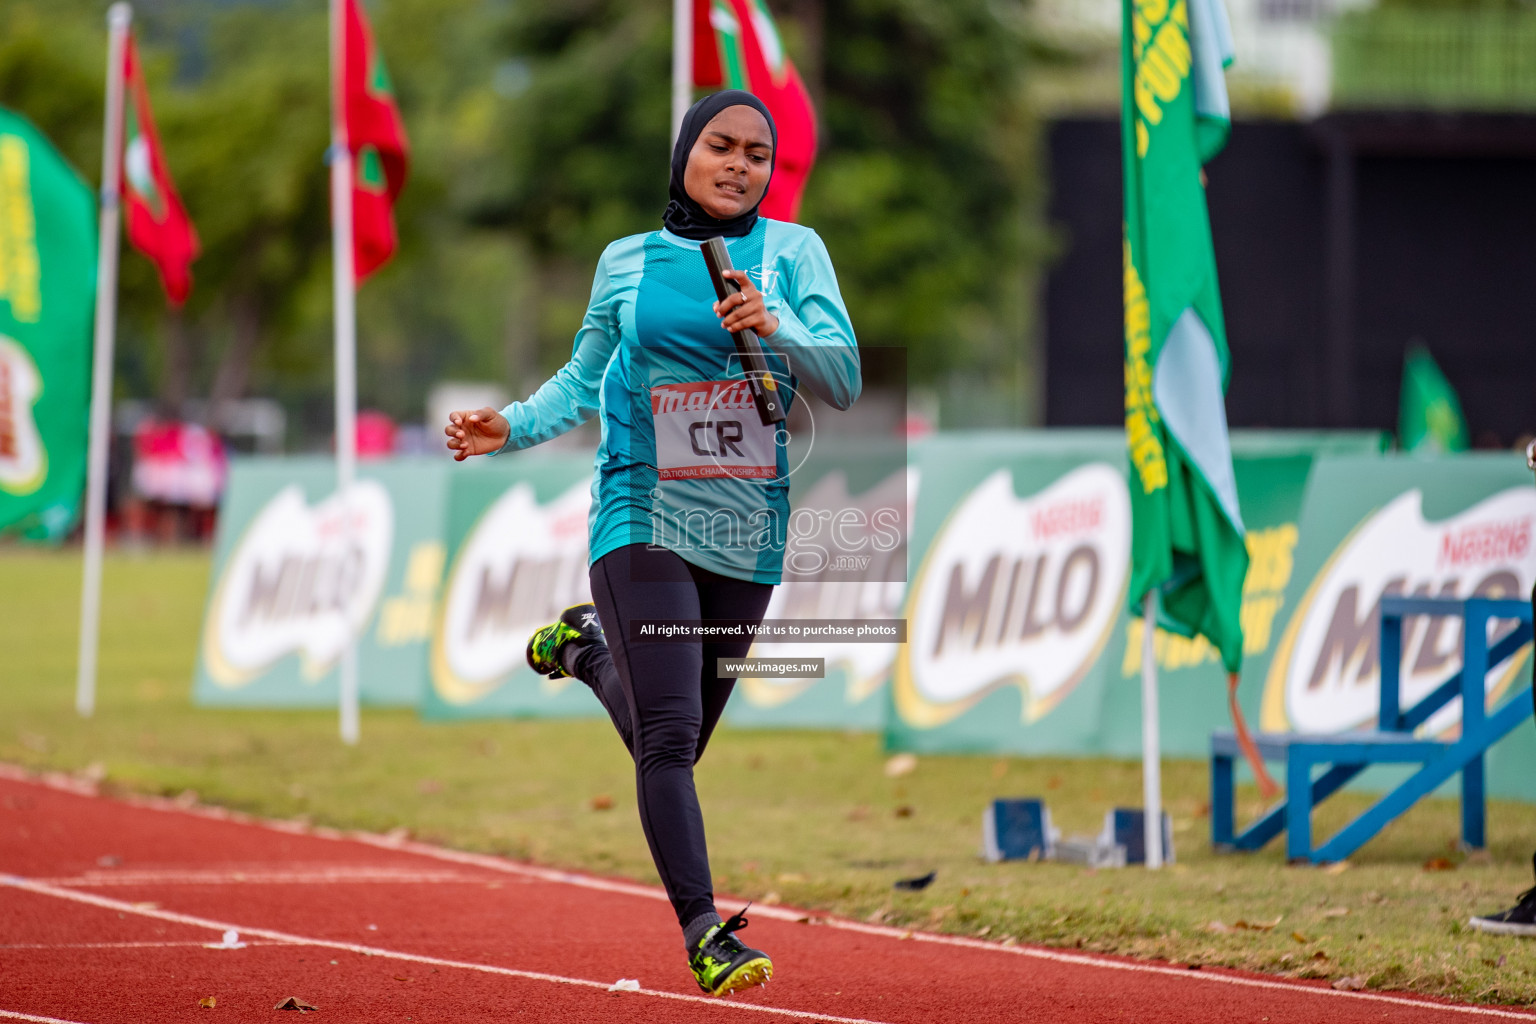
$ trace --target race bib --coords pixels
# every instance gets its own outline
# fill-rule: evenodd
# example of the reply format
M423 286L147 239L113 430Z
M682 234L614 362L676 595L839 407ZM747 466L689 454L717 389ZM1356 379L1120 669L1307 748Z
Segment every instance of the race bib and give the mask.
M762 425L746 381L740 379L669 384L651 388L651 396L659 480L726 477L771 479L777 476L776 427Z

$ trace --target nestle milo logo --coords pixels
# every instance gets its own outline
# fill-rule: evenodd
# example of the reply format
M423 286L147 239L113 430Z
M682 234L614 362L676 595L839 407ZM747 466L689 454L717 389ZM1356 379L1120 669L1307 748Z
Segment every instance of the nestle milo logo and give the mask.
M571 605L590 600L587 573L587 515L591 499L587 482L570 487L551 504L539 505L532 486L522 482L510 488L480 517L464 541L449 572L432 647L431 668L433 686L440 697L452 704L471 703L494 691L525 665L524 650L529 635ZM568 679L541 684L557 691L568 683Z
M350 603L350 596L362 582L367 568L367 555L357 543L343 542L345 546L326 551L282 554L275 561L253 565L237 620L241 627L271 626L326 614L344 612Z
M235 544L216 583L204 630L203 661L214 684L231 689L251 682L286 654L298 654L304 679L315 681L328 671L349 641L359 635L375 609L387 572L394 527L393 507L386 490L375 481L359 481L343 494L335 494L310 507L297 484L284 488L260 509Z
M1032 497L1017 498L1011 473L1003 469L991 475L960 503L933 543L909 600L909 647L895 668L897 708L911 725L935 726L960 714L993 689L1007 684L1020 687L1025 721L1040 719L1067 695L1099 656L1123 600L1129 561L1130 529L1129 495L1122 474L1105 463L1094 463L1075 469Z
M517 631L522 624L549 618L550 594L556 592L570 573L574 563L570 558L548 557L515 558L501 565L480 564L473 589L474 599L467 611L467 623L463 635L467 641L474 642L487 637Z
M1266 681L1262 722L1267 730L1338 731L1370 724L1379 712L1381 599L1385 596L1482 597L1526 597L1536 576L1536 557L1531 534L1536 524L1536 492L1517 488L1503 491L1446 520L1428 523L1422 513L1422 493L1416 489L1402 494L1362 522L1336 550L1303 597L1281 643ZM1404 621L1401 676L1403 706L1410 706L1460 668L1462 641L1460 620L1414 616ZM1425 724L1428 733L1442 733L1459 722L1459 706L1451 706ZM1486 686L1491 694L1507 686L1522 657L1491 672Z
M964 565L952 564L932 644L934 658L944 653L946 644L973 651L1028 641L1054 630L1068 636L1082 627L1099 593L1102 573L1100 552L1091 544L1080 543L1055 559L1051 552L1020 556L990 555L974 585L968 582Z

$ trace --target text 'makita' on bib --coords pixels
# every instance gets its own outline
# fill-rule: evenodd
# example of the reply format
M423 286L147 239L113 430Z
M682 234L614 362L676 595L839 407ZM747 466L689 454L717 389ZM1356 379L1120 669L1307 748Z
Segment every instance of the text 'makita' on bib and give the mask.
M656 445L659 480L725 477L771 479L778 475L775 443L776 427L762 425L746 381L740 379L666 384L650 390Z

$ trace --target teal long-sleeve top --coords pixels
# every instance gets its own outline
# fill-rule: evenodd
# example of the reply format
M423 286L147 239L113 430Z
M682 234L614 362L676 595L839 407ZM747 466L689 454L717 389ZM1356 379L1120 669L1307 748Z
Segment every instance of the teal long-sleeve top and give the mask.
M765 583L779 583L789 514L786 433L762 426L745 385L733 342L711 309L715 296L699 244L662 229L610 243L598 263L590 301L568 362L529 398L504 408L511 435L501 451L527 448L564 433L598 414L603 434L595 459L589 527L591 561L623 545L641 543L664 546L692 563L725 576ZM837 409L848 409L863 386L856 340L826 248L814 231L799 225L760 218L751 233L727 241L732 265L748 271L780 327L762 340L774 378L790 409L802 387Z

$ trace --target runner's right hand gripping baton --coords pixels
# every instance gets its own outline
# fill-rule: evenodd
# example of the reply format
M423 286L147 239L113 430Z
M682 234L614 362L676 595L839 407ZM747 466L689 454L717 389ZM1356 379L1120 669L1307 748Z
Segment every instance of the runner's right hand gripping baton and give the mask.
M731 333L733 338L751 394L763 425L770 426L785 421L786 415L774 379L768 369L766 357L757 334L749 328ZM713 282L717 297L722 300L741 291L736 282L723 276L723 272L733 269L724 239L718 236L706 240L702 246L702 252Z

